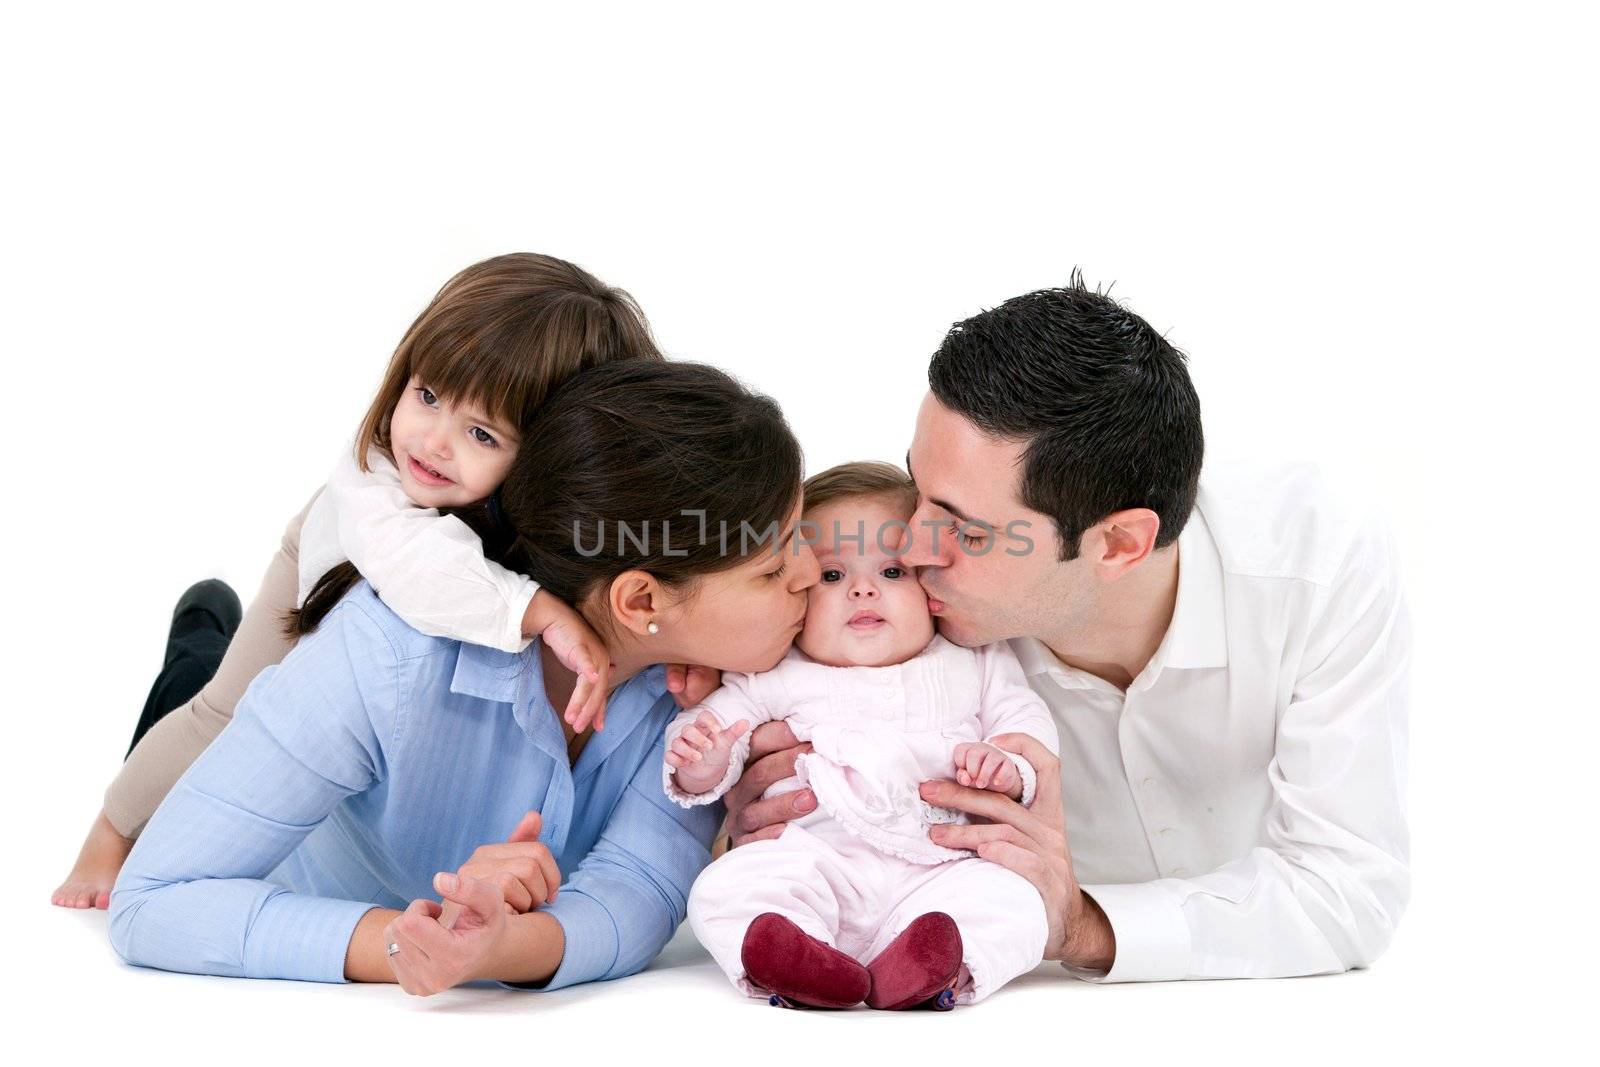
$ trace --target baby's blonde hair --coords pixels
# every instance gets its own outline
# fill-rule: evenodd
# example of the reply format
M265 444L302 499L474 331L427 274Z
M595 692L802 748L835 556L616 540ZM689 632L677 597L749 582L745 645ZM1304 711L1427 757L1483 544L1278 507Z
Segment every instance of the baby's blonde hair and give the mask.
M803 484L803 512L808 514L830 503L850 498L880 498L890 501L908 518L915 510L918 494L914 483L906 473L893 464L877 461L855 461L838 465L810 477Z

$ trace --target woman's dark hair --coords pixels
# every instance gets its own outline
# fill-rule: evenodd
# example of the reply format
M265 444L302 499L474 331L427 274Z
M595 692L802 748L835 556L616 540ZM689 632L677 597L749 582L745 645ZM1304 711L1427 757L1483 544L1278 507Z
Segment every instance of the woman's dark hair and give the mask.
M1068 287L1030 292L952 326L929 366L929 385L937 401L995 437L1026 442L1021 481L1022 503L1054 520L1061 539L1061 559L1076 559L1082 534L1115 510L1147 507L1160 517L1156 548L1174 543L1194 508L1204 449L1200 404L1182 355L1143 319L1101 292L1087 288L1076 270Z
M799 446L775 401L745 389L728 374L703 364L633 360L600 365L577 374L554 391L526 427L521 446L498 498L504 524L497 528L483 508L460 513L485 539L485 555L534 579L559 598L574 605L628 569L644 569L670 588L735 566L762 546L776 546L799 500L803 461ZM319 581L295 619L295 635L309 633L360 576L346 562Z

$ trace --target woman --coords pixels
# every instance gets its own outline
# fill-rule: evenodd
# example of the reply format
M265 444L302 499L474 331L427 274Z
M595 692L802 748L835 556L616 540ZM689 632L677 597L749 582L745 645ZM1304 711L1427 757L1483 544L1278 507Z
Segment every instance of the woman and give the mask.
M777 406L709 367L682 363L618 363L583 372L553 395L527 434L500 501L513 536L502 557L578 608L607 643L615 666L605 732L572 735L557 716L576 680L537 643L518 655L421 635L396 618L363 583L319 619L313 602L299 622L309 632L283 663L254 681L232 724L176 786L135 846L112 893L110 931L116 951L135 964L192 972L329 981L396 981L417 994L483 978L553 988L634 973L653 958L683 919L688 888L704 864L720 812L680 809L662 794L663 730L675 710L659 664L688 661L741 672L768 669L782 658L800 627L816 561L797 535L800 451Z

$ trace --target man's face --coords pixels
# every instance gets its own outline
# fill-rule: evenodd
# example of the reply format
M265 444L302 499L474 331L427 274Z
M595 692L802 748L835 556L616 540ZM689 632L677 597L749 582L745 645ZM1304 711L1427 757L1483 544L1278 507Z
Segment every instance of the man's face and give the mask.
M1055 524L1050 518L1023 505L1019 499L1024 443L992 439L962 416L945 407L930 392L922 402L907 463L919 493L919 505L911 521L911 542L901 553L902 562L916 568L943 637L962 646L975 647L1008 638L1059 632L1085 605L1082 560L1061 562Z

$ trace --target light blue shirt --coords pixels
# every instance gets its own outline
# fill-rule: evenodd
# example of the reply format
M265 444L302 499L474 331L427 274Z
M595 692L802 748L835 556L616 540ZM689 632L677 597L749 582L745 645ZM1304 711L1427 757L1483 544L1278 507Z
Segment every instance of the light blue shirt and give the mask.
M503 841L528 810L542 812L542 837L563 873L557 900L541 909L558 919L565 933L565 956L546 989L635 974L657 954L684 918L690 885L706 863L722 806L682 809L661 788L665 728L676 710L658 665L617 687L609 699L605 730L594 735L571 767L561 726L544 692L538 642L517 655L420 634L395 615L362 582L277 667L264 670L242 698L233 721L181 779L150 821L122 869L110 905L110 936L117 953L133 964L194 973L340 982L351 932L373 905L400 909L416 898L434 898L433 874L457 869L479 845Z

